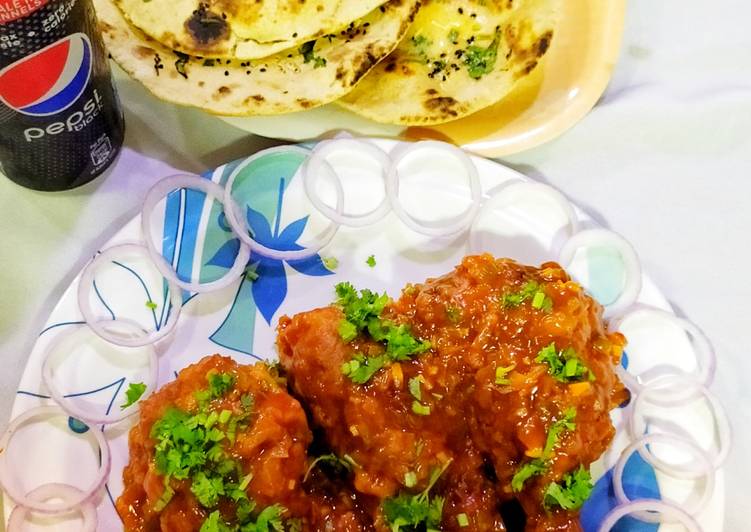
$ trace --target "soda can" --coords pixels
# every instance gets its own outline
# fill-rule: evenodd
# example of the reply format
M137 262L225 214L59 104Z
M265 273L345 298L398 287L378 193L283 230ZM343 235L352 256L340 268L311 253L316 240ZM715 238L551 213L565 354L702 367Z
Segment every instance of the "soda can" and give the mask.
M98 29L91 0L0 0L0 172L20 185L37 190L52 191L71 189L88 182L103 172L115 158L122 144L124 132L124 121L118 97L112 82L108 58Z

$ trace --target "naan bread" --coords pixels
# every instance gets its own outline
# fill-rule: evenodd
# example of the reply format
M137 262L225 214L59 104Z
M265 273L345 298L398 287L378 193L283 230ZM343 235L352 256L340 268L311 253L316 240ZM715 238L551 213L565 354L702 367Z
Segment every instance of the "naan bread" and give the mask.
M418 7L418 0L392 0L355 22L335 36L319 39L300 48L286 51L260 61L196 58L168 49L128 23L112 0L94 0L101 31L109 52L122 68L160 98L179 104L193 106L218 114L235 116L292 112L312 108L329 102L347 93L379 61L391 52L406 32Z
M557 0L425 0L408 34L393 53L368 74L357 87L338 103L350 110L377 122L417 125L437 124L457 119L493 104L508 94L520 78L526 76L535 68L548 49L554 34Z
M116 0L121 11L129 22L166 47L191 55L243 59L254 59L267 56L328 34L337 33L353 21L363 17L387 1L385 0Z

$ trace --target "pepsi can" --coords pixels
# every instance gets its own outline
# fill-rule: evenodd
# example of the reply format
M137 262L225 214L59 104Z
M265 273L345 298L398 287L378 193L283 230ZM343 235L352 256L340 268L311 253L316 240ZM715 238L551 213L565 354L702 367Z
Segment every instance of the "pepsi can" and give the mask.
M122 144L124 131L123 117L118 98L112 82L108 59L97 26L91 0L0 0L0 172L20 185L33 189L50 191L71 189L88 182L105 170L117 155Z

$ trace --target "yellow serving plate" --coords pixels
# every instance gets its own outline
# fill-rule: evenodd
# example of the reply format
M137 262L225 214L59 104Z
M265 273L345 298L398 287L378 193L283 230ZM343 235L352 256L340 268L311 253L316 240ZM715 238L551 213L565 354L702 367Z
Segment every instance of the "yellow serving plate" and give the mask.
M363 135L393 137L412 140L430 138L450 141L480 155L495 157L516 153L539 145L560 135L582 119L597 102L607 86L619 55L625 12L626 0L564 0L558 28L545 62L507 96L495 105L459 120L434 127L408 127L384 125L362 118L334 104L307 111L277 116L253 117L224 117L226 121L242 129L263 136L297 141L324 136L333 131L346 130Z

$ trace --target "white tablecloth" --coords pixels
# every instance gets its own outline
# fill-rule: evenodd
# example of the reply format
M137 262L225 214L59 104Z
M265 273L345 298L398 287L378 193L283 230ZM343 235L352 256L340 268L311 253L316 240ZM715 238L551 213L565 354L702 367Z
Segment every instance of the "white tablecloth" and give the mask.
M751 207L751 5L743 0L724 0L712 3L695 0L633 1L629 5L622 54L611 84L596 108L577 126L558 139L539 148L507 158L505 162L532 177L556 186L603 224L619 232L635 245L646 269L680 313L699 324L713 340L720 359L714 389L732 413L736 442L726 469L727 506L726 531L748 530L743 503L748 501L747 481L751 476L751 310ZM7 419L25 360L53 305L88 258L136 213L150 184L177 169L198 172L275 143L249 135L199 111L178 108L155 100L134 82L119 77L119 88L126 111L127 131L125 149L114 167L102 179L67 193L46 194L25 190L0 177L0 410L0 426Z

